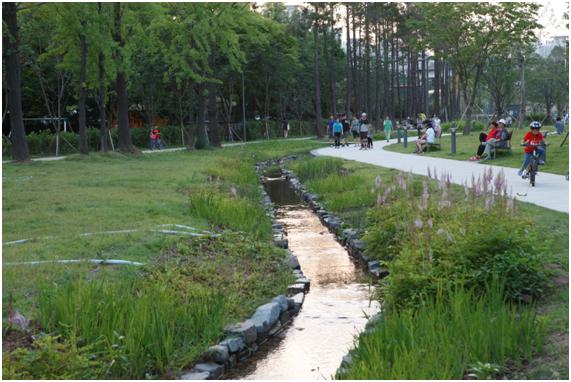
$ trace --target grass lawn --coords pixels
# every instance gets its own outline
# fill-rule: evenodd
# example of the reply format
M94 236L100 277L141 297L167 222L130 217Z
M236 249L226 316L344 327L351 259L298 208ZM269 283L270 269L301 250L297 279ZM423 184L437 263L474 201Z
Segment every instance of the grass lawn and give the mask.
M478 138L479 132L472 132L469 136L463 136L460 130L457 135L457 143L456 154L451 154L451 136L443 136L441 139L441 150L428 152L422 155L465 161L475 155L479 143ZM564 145L560 147L561 142L563 141L564 135L549 134L546 140L549 144L546 154L546 164L540 168L540 171L565 175L569 170L569 142L567 139ZM516 168L520 168L523 161L523 147L519 146L522 137L529 129L519 129L515 128L512 137L512 154L500 150L495 160L490 160L485 162L486 164ZM384 148L387 150L402 153L408 153L412 154L415 148L412 144L406 149L400 144L393 144ZM412 132L408 133L416 135L416 129ZM547 126L546 130L554 130Z
M509 364L507 368L501 367L501 373L520 378L557 378L566 379L568 375L568 302L569 236L569 215L521 202L516 202L517 207L524 217L534 222L535 228L540 233L545 245L550 282L543 298L537 302L537 310L540 321L546 323L546 333L544 353L533 357L531 363L517 366ZM320 157L305 161L291 164L290 168L295 172L311 191L319 195L319 200L326 208L342 217L346 223L356 228L366 229L367 213L377 200L377 193L375 189L375 177L379 175L383 189L392 182L398 171L352 161L348 161L335 158ZM388 341L380 336L363 345L372 347L367 360L358 366L362 372L357 371L344 375L352 379L371 378L376 376L367 373L382 361L378 352L375 353L375 341ZM456 199L462 200L464 196L463 187L452 185L452 191ZM405 371L401 375L412 376ZM413 179L422 178L413 175Z
M119 369L99 376L144 377L147 372L152 376L165 376L166 371L182 367L220 335L223 326L252 313L254 308L277 294L284 293L292 275L282 262L285 252L270 245L271 223L264 213L254 167L255 162L296 153L304 153L323 144L316 141L286 141L282 140L213 150L184 151L151 155L125 156L118 154L92 154L85 158L73 155L62 161L3 164L3 242L25 239L35 239L23 244L3 245L3 263L61 259L122 259L147 263L142 269L129 266L101 266L84 264L3 265L3 339L8 351L18 345L13 329L7 322L7 304L12 300L15 308L25 316L34 320L34 325L50 326L51 317L40 318L38 303L43 291L54 289L53 295L62 296L60 300L45 298L44 305L56 310L61 306L65 323L65 306L73 303L83 289L69 286L72 279L106 280L119 287L104 291L111 296L120 295L130 285L155 293L153 285L169 285L175 293L211 301L213 293L222 293L226 314L210 323L199 320L207 336L190 347L185 346L184 356L170 358L154 368L128 357L129 363L140 367ZM176 224L224 233L213 242L151 232L163 224ZM42 374L45 370L35 371L39 374L8 375L14 377L80 377L89 375L83 370L75 374ZM190 311L178 312L179 307L166 304L164 309L176 323L178 316L200 317ZM119 230L138 230L130 233L100 234L85 236L80 234ZM14 361L15 369L26 369L23 365ZM110 306L108 314L121 316ZM86 312L91 301L87 297L84 302ZM133 312L143 308L134 303ZM71 288L66 301L66 287ZM68 343L66 351L75 347ZM163 294L165 301L173 299Z

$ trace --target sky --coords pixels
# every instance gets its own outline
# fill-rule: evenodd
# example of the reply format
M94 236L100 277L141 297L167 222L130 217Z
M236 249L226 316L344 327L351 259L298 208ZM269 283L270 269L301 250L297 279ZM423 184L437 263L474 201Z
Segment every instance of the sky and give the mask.
M568 35L568 31L565 27L565 21L563 18L563 14L569 7L569 1L553 0L536 0L535 2L543 5L539 12L538 22L545 27L537 32L538 37L541 42L545 42L554 36ZM304 1L288 0L282 2L286 5L296 5L303 4Z

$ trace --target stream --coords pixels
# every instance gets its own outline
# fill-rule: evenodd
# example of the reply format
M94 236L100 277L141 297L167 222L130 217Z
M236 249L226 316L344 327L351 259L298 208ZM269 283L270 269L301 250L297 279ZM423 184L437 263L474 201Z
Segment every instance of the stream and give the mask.
M347 252L321 222L316 214L302 202L279 172L267 173L265 188L276 207L276 221L283 225L288 235L289 248L298 259L303 272L311 281L311 286L301 310L285 330L261 345L254 357L226 375L226 379L331 379L340 365L343 357L353 346L355 337L364 329L367 320L366 316L372 316L380 310L378 302L370 298L372 291L367 277L353 261Z

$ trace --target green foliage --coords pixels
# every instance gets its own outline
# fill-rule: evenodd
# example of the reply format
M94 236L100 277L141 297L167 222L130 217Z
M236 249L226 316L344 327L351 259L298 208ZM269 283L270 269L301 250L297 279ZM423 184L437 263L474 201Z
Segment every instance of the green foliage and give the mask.
M505 180L498 174L495 179L488 175L479 180L472 192L468 190L463 201L450 197L451 190L446 175L442 174L437 187L431 186L426 180L419 195L418 186L409 186L410 181L402 173L394 180L399 186L385 186L383 190L378 190L377 205L368 213L369 224L363 239L367 242L368 255L383 262L390 272L387 282L382 286L382 295L390 307L416 306L425 296L433 296L437 285L461 285L481 288L498 276L506 281L506 298L517 301L528 301L543 294L547 278L544 270L545 260L542 254L543 248L532 224L513 210L513 201L505 195Z
M331 158L325 157L318 157L308 161L304 161L295 166L294 169L301 180L305 182L310 180L323 178L329 175L334 173L338 173L342 165L342 160L338 159Z
M40 321L45 329L65 336L80 344L91 344L101 353L115 353L109 372L113 376L143 378L146 374L165 373L178 365L184 365L221 334L220 330L224 320L224 298L220 295L203 292L196 292L191 295L182 295L161 283L146 284L130 281L109 283L104 281L89 281L79 279L69 281L61 285L47 285L40 289L39 302Z
M105 377L109 359L103 359L98 356L98 352L93 344L85 346L78 346L69 340L61 340L60 336L40 335L34 342L31 348L20 348L7 352L3 352L3 368L2 375L3 379L99 379Z
M194 216L204 219L212 225L221 228L228 228L234 230L252 233L256 239L270 238L271 230L271 225L266 215L263 207L258 203L254 203L246 199L235 197L228 197L219 193L214 189L204 189L190 194L190 213Z
M537 319L532 309L527 307L517 307L504 301L502 289L495 282L481 293L461 288L438 289L435 297L422 299L420 305L398 311L385 311L380 322L375 326L373 331L360 337L358 347L352 352L353 362L336 377L340 379L465 379L467 373L475 373L474 367L483 363L504 364L510 360L521 366L523 360L530 360L535 351L542 353L545 334L545 322ZM484 372L480 366L479 377L485 377Z

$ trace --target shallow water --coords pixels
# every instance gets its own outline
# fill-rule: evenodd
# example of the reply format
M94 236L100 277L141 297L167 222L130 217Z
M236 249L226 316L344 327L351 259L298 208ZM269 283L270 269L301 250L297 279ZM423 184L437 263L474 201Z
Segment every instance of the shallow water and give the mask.
M355 336L365 328L366 318L380 310L377 301L370 301L370 289L368 280L359 267L354 264L346 251L320 221L317 215L304 205L289 187L286 180L277 177L266 179L266 189L276 206L276 218L278 223L283 224L288 234L289 247L298 258L303 272L311 281L311 287L300 312L283 332L261 345L260 349L253 358L240 365L235 371L226 376L230 379L331 379L340 365L342 358L353 345Z

